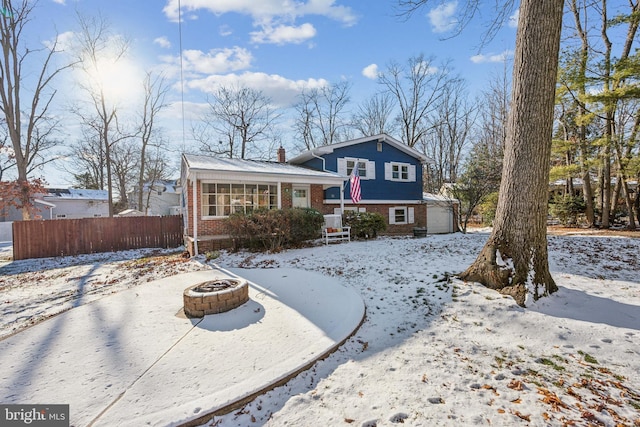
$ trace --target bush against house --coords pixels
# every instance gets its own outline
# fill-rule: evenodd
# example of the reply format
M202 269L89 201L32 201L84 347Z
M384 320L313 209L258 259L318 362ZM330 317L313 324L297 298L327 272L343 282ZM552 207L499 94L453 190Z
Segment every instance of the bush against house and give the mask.
M246 213L233 213L224 221L228 233L234 241L237 249L241 247L258 250L278 251L285 247L294 247L299 246L305 241L318 238L324 220L323 216L319 211L309 208L294 208L290 209L259 209Z
M378 234L386 230L386 220L384 216L378 213L372 212L364 212L346 211L344 217L345 226L351 227L351 233L352 237L367 239L372 238L376 238Z

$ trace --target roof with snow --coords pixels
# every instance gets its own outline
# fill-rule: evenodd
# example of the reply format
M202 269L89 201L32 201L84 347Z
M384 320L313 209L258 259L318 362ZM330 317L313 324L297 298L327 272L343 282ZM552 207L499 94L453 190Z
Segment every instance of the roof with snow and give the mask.
M423 193L423 200L427 202L438 202L455 203L459 203L459 200L454 198L448 197L445 195L429 193Z
M108 190L84 189L80 189L70 188L66 189L52 188L47 188L47 193L42 197L48 200L61 200L65 199L84 200L93 200L108 201Z
M151 188L155 191L161 191L164 193L179 193L178 189L180 188L179 182L176 178L172 180L157 180L152 182L148 182L144 184L144 190L147 191Z
M183 154L183 160L191 171L211 171L228 173L266 175L295 178L297 177L335 180L337 179L342 180L348 179L334 172L321 171L285 163L269 161L223 158L199 155Z

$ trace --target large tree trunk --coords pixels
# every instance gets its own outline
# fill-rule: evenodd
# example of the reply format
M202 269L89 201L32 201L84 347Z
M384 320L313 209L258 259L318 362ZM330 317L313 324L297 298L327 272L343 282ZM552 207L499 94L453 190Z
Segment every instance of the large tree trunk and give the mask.
M524 306L527 294L531 293L535 299L553 292L558 289L549 271L546 232L546 223L548 203L548 188L555 88L563 6L564 0L523 0L520 5L520 13L514 62L512 102L508 123L502 180L493 231L477 259L460 277L465 280L475 281L514 297L519 305Z

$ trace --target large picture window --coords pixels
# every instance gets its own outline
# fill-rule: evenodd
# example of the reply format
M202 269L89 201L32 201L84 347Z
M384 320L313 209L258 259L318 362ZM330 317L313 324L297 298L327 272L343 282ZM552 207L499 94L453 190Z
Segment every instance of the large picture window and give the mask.
M259 208L274 209L278 207L278 202L277 185L252 183L235 184L225 183L204 183L202 190L202 206L203 216L228 216L233 213L246 213Z

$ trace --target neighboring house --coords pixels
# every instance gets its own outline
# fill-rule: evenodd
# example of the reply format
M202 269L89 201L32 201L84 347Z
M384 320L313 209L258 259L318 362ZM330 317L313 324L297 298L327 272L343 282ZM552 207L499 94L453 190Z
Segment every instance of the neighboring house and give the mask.
M180 185L179 180L158 180L151 183L145 183L143 186L143 205L138 207L138 188L136 187L128 196L130 208L135 209L148 215L176 215L180 214L180 203L182 190Z
M382 134L315 148L304 152L289 161L290 163L316 169L334 171L343 176L350 176L357 163L361 186L361 200L357 203L351 202L350 183L345 186L344 206L340 200L340 188L330 188L325 191L322 212L327 213L340 213L344 210L352 210L376 212L384 216L388 223L386 234L410 234L415 227L423 228L427 226L427 205L423 197L423 166L431 160L416 150L385 134Z
M105 217L109 217L108 200L108 192L105 190L81 189L68 189L48 188L46 194L39 194L34 197L33 202L35 209L33 219L73 219L82 218ZM6 221L18 221L22 220L22 215L20 211L14 208L7 208L3 220Z
M332 172L320 171L284 163L284 153L282 149L279 153L279 162L245 160L183 154L181 165L181 180L183 184L182 201L185 242L186 249L193 255L228 245L228 238L224 229L224 219L234 212L245 212L258 208L270 208L312 207L321 210L323 206L325 189L332 187L341 188L348 177Z
M105 217L109 217L108 196L108 190L80 189L72 189L47 189L47 194L42 195L41 198L46 203L44 209L40 209L42 219L71 219L82 218ZM38 197L35 202L39 202Z

